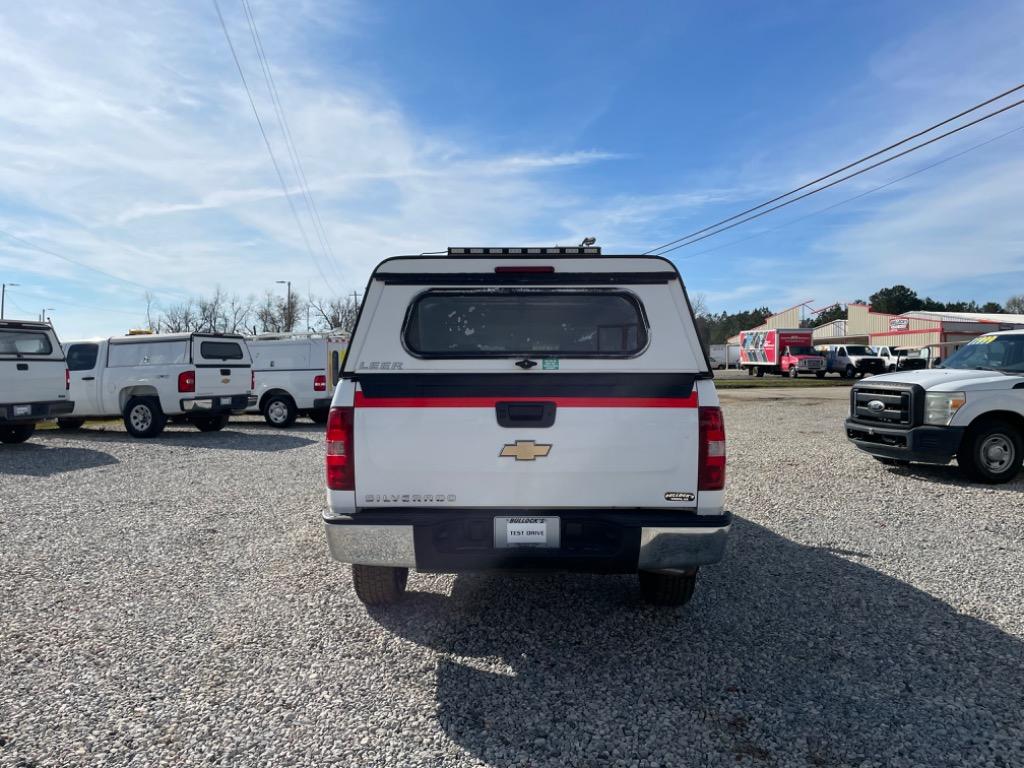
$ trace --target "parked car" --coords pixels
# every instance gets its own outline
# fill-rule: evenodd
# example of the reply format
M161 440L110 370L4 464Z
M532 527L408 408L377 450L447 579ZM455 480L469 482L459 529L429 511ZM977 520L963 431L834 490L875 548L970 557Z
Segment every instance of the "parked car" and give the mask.
M430 573L488 569L548 569L639 574L641 592L652 604L682 604L693 594L699 567L722 559L732 517L724 508L725 432L719 402L680 275L670 260L644 256L601 256L598 248L450 249L447 257L398 257L384 261L373 271L333 401L327 428L327 540L334 559L351 564L356 595L369 605L398 601L411 568Z
M850 415L845 424L847 436L857 447L887 464L905 464L911 462L947 464L955 457L961 470L970 478L989 483L1008 482L1017 476L1024 461L1024 331L1009 331L980 336L955 352L939 368L886 374L855 385L851 391Z
M31 437L38 422L70 413L74 405L68 393L69 384L64 352L50 323L28 321L0 320L0 443L22 443Z
M253 363L255 403L249 410L263 415L269 425L281 428L290 427L300 415L309 417L314 423L325 424L347 345L346 336L339 332L323 333L266 334L247 338Z
M843 378L853 378L867 374L878 374L886 372L886 362L869 347L861 345L839 345L827 347L825 356L827 373L837 373Z
M244 337L237 334L198 333L139 334L99 339L73 341L65 343L74 408L70 416L58 419L58 426L67 430L79 429L87 418L122 417L127 431L134 437L147 438L161 434L169 418L186 420L202 431L217 431L226 426L232 413L241 413L249 406L253 381L250 357Z

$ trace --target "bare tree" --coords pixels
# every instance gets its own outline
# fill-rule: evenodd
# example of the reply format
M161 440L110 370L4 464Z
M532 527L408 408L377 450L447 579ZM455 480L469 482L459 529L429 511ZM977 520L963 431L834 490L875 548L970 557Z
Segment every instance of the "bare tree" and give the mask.
M1013 314L1024 314L1024 294L1021 294L1010 297L1005 303L1004 307L1006 313Z
M144 294L144 299L146 304L145 321L145 328L155 333L159 333L161 325L161 317L158 313L157 303L154 294L147 290Z
M315 315L314 325L319 330L325 330L340 329L350 333L353 329L359 308L359 302L356 293L341 297L329 298L309 297L309 307Z
M276 295L272 291L267 291L260 302L255 308L253 314L255 320L262 328L262 332L279 333L294 331L298 323L298 318L305 309L305 304L299 295L293 291L287 299Z
M169 333L199 331L200 319L193 299L187 299L186 301L170 306L163 312L160 324L160 331Z
M708 311L706 295L702 293L694 293L689 296L690 302L695 316L700 317L708 315Z
M224 315L224 306L228 300L220 287L216 285L213 295L209 298L202 296L197 299L197 309L199 330L210 332L218 332L223 331L226 324L226 319Z

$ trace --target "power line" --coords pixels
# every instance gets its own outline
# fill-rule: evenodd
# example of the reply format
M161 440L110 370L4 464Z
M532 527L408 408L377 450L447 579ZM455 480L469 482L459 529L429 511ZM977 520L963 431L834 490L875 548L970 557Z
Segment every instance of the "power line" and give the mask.
M1024 124L934 162L907 174L843 200L791 220L779 225L727 243L690 254L681 258L693 258L737 245L782 229L810 218L835 209L873 193L879 191L924 172L944 164L1015 133L1024 130Z
M915 151L1023 104L1024 98L948 131L847 175L766 209L718 228L717 224L700 231L706 232L699 237L683 238L671 242L679 244L669 248L664 245L647 252L652 253L656 250L660 256L729 230L835 186L843 182L907 155Z
M38 245L5 230L0 229L0 234L29 248L57 258L79 267L105 276L111 279L147 290L152 290L149 287L123 277L110 273L98 268L66 256Z
M318 208L310 190L306 174L295 144L290 128L262 42L251 6L248 0L241 0L258 58L261 64L266 84L279 121L295 174L299 181L299 185L313 222L315 232L328 263L333 266L339 277L342 276L321 219Z
M243 69L232 41L225 21L218 0L212 0L226 40L263 139L286 200L300 232L303 241L313 263L324 282L334 293L335 290L319 265L287 185L255 103L252 92L245 77Z
M1024 88L1022 83L939 122L859 159L785 193L679 238L651 249L645 254L652 254L679 243L683 242L773 204L865 162L920 137ZM983 119L996 115L1022 103L1018 101L1014 104L987 115ZM980 121L976 120L937 138L942 138ZM929 141L918 145L914 149L922 147L933 142ZM895 159L909 152L905 151L889 159ZM843 179L847 179L859 174L851 174ZM835 183L820 188L825 190ZM803 194L799 199L808 196ZM870 166L877 167L881 163Z

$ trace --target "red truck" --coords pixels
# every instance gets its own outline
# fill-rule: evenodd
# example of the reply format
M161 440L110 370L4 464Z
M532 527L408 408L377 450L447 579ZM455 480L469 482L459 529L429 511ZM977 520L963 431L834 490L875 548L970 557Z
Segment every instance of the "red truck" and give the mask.
M766 372L795 378L800 374L813 374L820 378L825 377L826 363L822 355L813 349L812 329L771 329L769 330L740 331L740 366L746 368L749 375L764 376Z

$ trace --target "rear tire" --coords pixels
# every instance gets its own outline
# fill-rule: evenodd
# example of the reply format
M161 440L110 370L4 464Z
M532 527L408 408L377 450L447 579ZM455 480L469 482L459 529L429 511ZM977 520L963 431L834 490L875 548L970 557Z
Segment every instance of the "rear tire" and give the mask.
M219 414L217 415L197 418L193 422L194 426L201 432L214 432L222 430L230 422L230 414Z
M150 438L158 436L165 428L167 419L161 409L157 398L149 397L131 397L126 404L123 413L123 420L127 432L135 438Z
M887 369L887 373L892 373L896 372L897 368L895 364L890 364Z
M380 606L394 604L400 600L406 589L409 569L404 567L375 566L352 564L352 579L355 592L361 602L369 606Z
M308 416L313 423L322 425L327 423L329 412L328 410L315 410L309 412Z
M1024 462L1024 440L1017 429L1003 421L987 421L971 427L964 436L956 457L961 469L970 479L990 484L1006 483L1014 479L1019 473Z
M645 602L657 606L681 606L686 604L693 596L696 584L697 576L696 570L691 574L669 574L646 571L640 571L638 575L641 593Z
M9 444L19 444L28 440L33 434L35 430L35 424L20 424L13 426L0 427L0 443Z
M263 406L263 415L268 425L277 428L287 428L293 425L298 415L297 409L294 402L290 396L283 394L276 394L268 397Z
M765 369L762 367L757 367L756 371L756 375L759 379L760 378L764 377L765 373Z
M66 431L78 431L84 424L86 420L79 418L58 418L56 422L58 429Z
M788 370L788 376L794 379L798 378L798 370L796 366L791 366Z
M816 378L821 379L823 379L826 375L824 371L817 371L815 374Z

